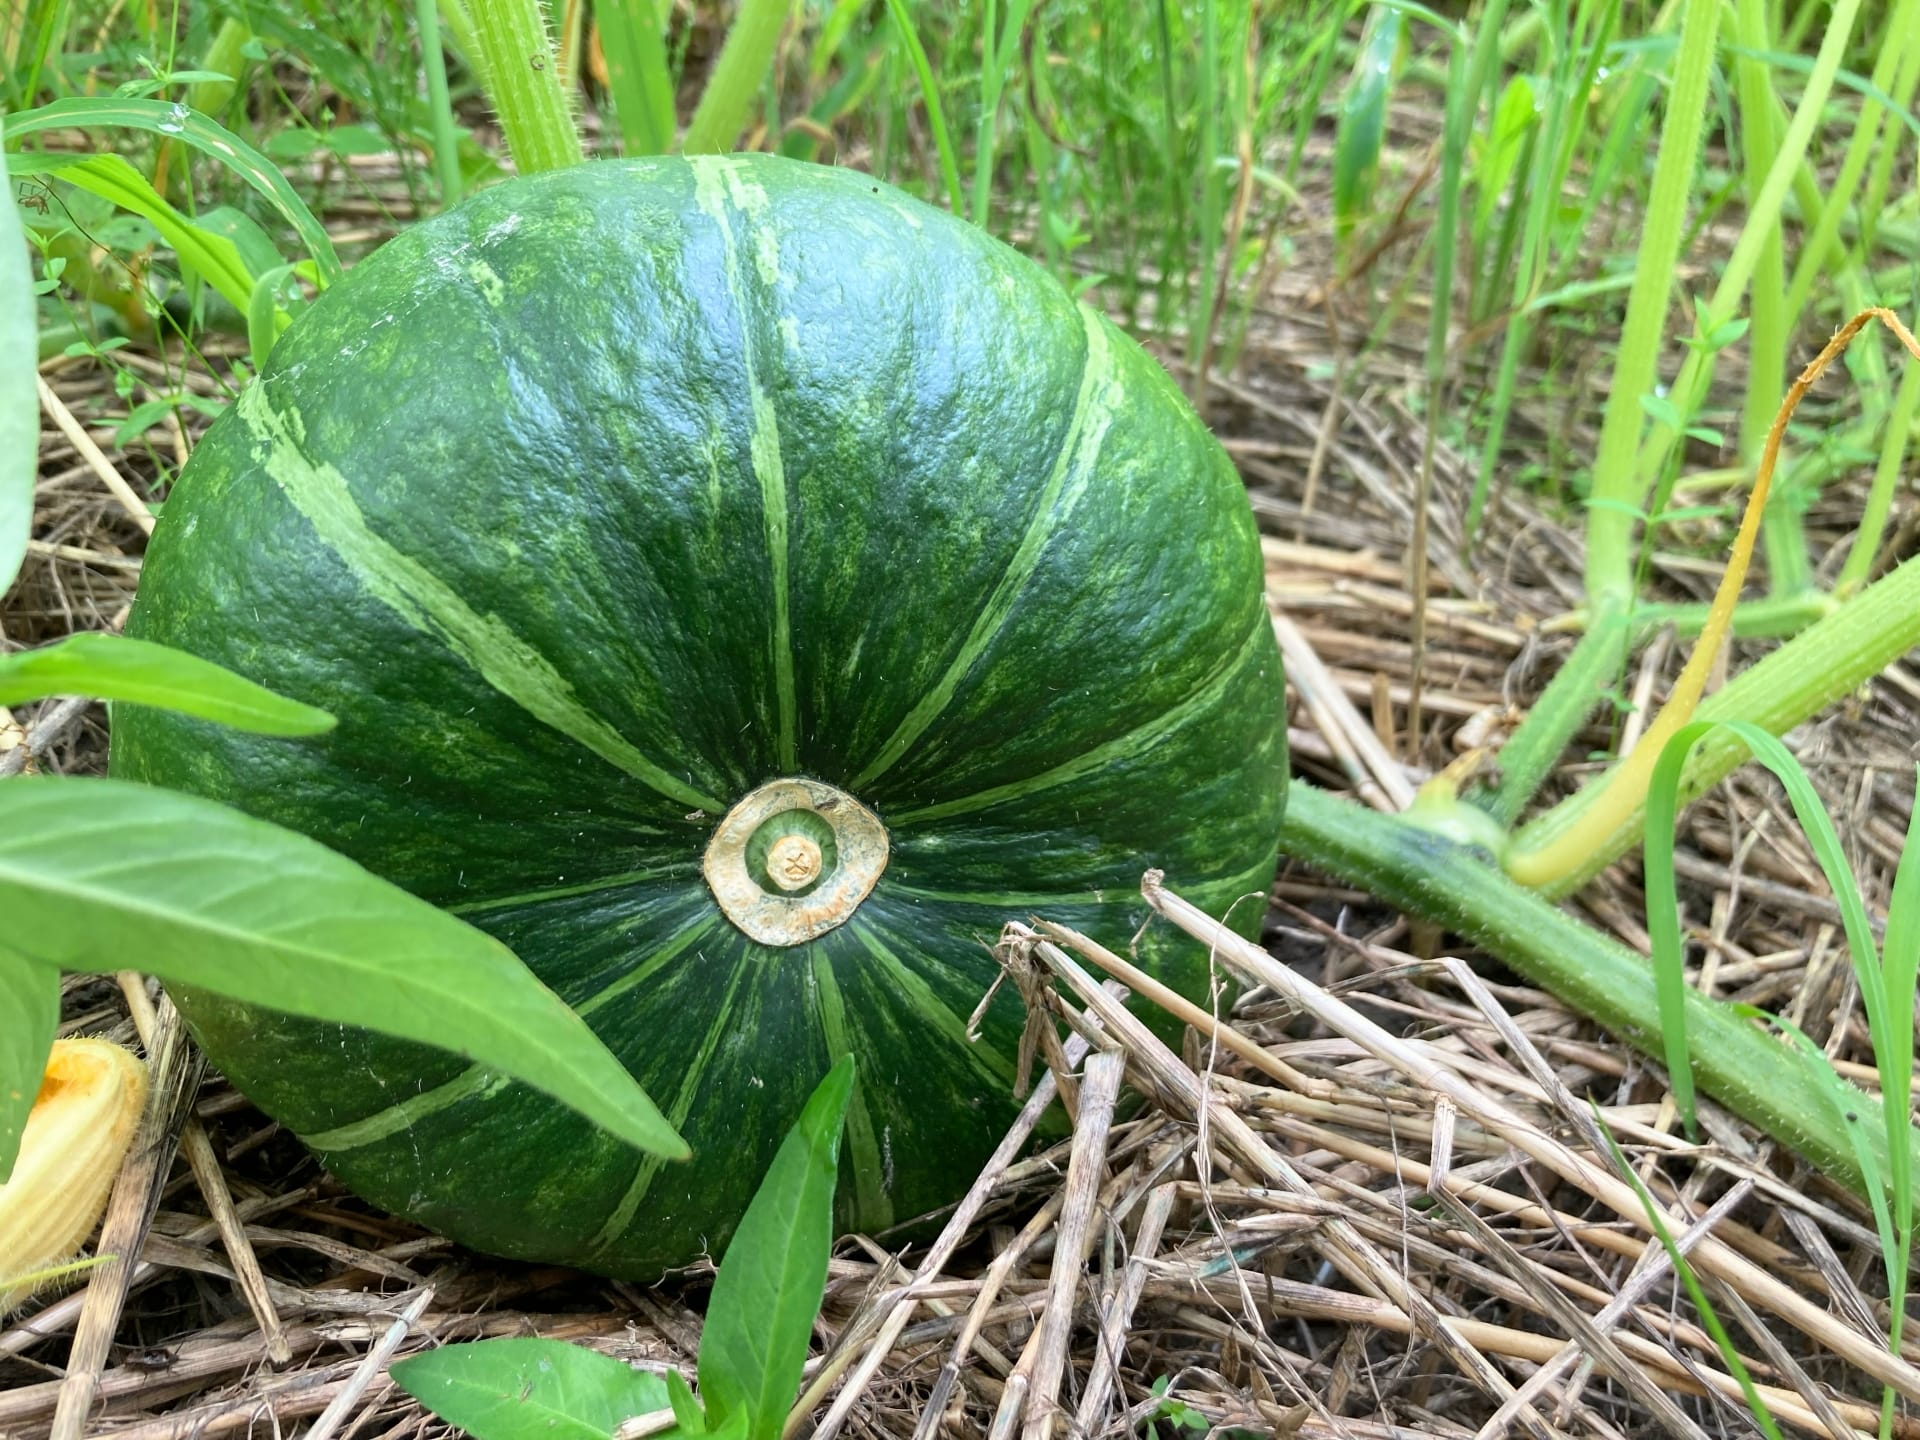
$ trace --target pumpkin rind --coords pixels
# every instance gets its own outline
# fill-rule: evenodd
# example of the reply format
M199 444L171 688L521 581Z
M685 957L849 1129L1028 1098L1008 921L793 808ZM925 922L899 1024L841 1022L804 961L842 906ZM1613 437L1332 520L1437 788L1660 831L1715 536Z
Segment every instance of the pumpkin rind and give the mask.
M954 1201L1006 1127L1021 1008L1003 991L969 1041L965 1027L996 971L986 948L1006 920L1037 911L1125 947L1146 918L1137 880L1154 865L1187 895L1253 928L1275 862L1286 775L1281 665L1264 607L1258 538L1234 468L1153 359L1014 251L866 176L760 157L594 163L498 186L392 240L314 305L197 450L164 508L128 632L191 650L338 715L339 729L311 742L268 741L133 706L116 715L115 772L220 798L309 834L500 937L585 1016L687 1137L696 1159L666 1164L623 1147L554 1102L442 1052L185 994L181 1005L215 1063L362 1195L484 1250L643 1277L723 1246L784 1131L838 1053L858 1057L837 1221L874 1231ZM852 796L886 827L885 870L845 920L797 946L759 945L722 915L700 867L716 824L751 791L781 778L823 782ZM1156 925L1135 947L1171 984L1205 999L1207 955Z

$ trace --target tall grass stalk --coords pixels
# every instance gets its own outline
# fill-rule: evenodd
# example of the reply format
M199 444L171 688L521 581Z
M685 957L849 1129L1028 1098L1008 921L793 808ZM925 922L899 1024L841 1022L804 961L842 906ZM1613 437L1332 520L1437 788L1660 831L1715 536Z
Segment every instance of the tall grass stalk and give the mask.
M1749 307L1748 349L1745 397L1741 413L1737 452L1744 466L1754 465L1764 441L1786 376L1788 340L1795 316L1786 306L1784 245L1778 221L1769 221L1760 235ZM1736 90L1739 97L1740 145L1744 184L1751 213L1759 216L1768 170L1779 148L1774 121L1776 101L1767 64L1759 57L1770 49L1766 0L1736 0L1734 29L1743 53L1735 61ZM1770 586L1776 595L1790 595L1811 587L1805 540L1789 486L1778 486L1762 525Z
M981 58L982 64L978 115L976 119L971 217L976 227L990 229L992 196L996 174L997 128L1002 92L1034 0L1008 0L1005 22L998 25L998 0L985 0L982 18Z
M1598 502L1587 514L1585 590L1596 618L1632 602L1631 517L1645 498L1635 478L1642 422L1641 397L1651 392L1691 195L1720 18L1720 0L1682 0L1684 16L1655 170L1622 333L1609 386L1590 492Z
M1449 53L1447 103L1443 123L1440 183L1434 228L1433 283L1425 361L1428 414L1416 491L1411 549L1412 637L1413 666L1410 679L1409 728L1419 735L1425 648L1429 503L1439 420L1447 395L1461 189L1475 112L1499 54L1500 30L1506 10L1505 0L1488 0L1478 19L1471 49L1456 39Z
M1831 20L1792 121L1768 163L1767 174L1751 206L1698 329L1701 334L1710 334L1733 319L1771 235L1776 239L1782 207L1823 113L1859 12L1860 0L1836 0ZM1623 488L1622 497L1635 506L1643 503L1679 435L1668 426L1655 421L1639 454L1631 483ZM1717 351L1695 346L1684 361L1672 388L1673 402L1682 416L1699 412L1711 383Z
M938 84L924 48L916 32L905 0L886 0L888 12L918 80L923 103L927 111L928 127L934 137L941 175L952 212L957 215L965 215L965 202L957 159L946 122Z
M1588 120L1597 75L1618 17L1619 0L1582 0L1570 24L1565 0L1552 0L1543 28L1543 43L1550 46L1546 99L1529 167L1525 170L1524 220L1511 289L1511 301L1473 490L1464 524L1468 545L1474 544L1504 443L1521 360L1535 332L1535 321L1528 302L1538 295L1545 278L1552 234L1570 171Z
M423 68L425 72L434 134L434 150L443 208L456 204L461 197L462 183L458 151L458 138L450 99L444 51L441 40L437 0L416 0L415 11Z
M673 80L668 58L664 21L657 0L624 0L597 8L596 16L607 68L607 87L621 135L622 152L631 157L666 153L672 148L677 126Z
M1920 414L1920 364L1911 364L1905 367L1896 397L1885 420L1881 448L1872 485L1848 553L1835 584L1835 592L1843 597L1854 592L1868 581L1880 547L1916 421Z
M1198 275L1187 320L1187 356L1189 363L1189 394L1196 411L1206 414L1205 375L1200 362L1206 338L1211 329L1223 210L1223 181L1216 161L1220 153L1218 83L1221 71L1221 0L1201 0L1201 60L1197 74L1200 133L1198 217Z
M1839 243L1841 221L1853 201L1870 161L1884 148L1897 150L1897 138L1886 148L1878 144L1885 118L1884 105L1870 99L1864 101L1840 166L1817 219L1801 246L1787 294L1785 312L1796 317L1804 312L1816 282L1831 271L1848 267L1848 257ZM1873 89L1885 94L1894 84L1905 59L1920 48L1920 0L1897 0L1890 14L1883 44L1879 48L1869 82Z

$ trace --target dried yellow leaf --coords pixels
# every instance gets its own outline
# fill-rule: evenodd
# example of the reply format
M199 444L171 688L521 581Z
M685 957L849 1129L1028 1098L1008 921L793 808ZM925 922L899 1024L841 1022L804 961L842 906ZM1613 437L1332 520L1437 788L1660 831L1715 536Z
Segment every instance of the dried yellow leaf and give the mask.
M19 1157L10 1180L0 1187L0 1316L22 1303L34 1289L32 1283L15 1283L71 1258L93 1232L140 1119L147 1091L146 1065L120 1046L97 1039L56 1040L39 1094L23 1132Z

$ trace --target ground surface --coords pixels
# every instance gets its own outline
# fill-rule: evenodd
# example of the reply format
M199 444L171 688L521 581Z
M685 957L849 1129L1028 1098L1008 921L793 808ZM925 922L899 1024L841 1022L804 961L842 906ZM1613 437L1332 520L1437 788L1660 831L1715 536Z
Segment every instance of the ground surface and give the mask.
M984 1205L937 1275L868 1238L840 1245L818 1331L816 1434L987 1435L1014 1402L1095 1433L1243 1426L1256 1433L1350 1436L1748 1431L1736 1390L1660 1253L1606 1203L1608 1170L1590 1142L1589 1097L1648 1182L1702 1220L1690 1244L1776 1418L1802 1433L1874 1429L1880 1389L1861 1367L1885 1310L1870 1219L1861 1207L1712 1111L1703 1148L1681 1140L1658 1073L1554 1002L1387 912L1288 863L1274 887L1266 947L1314 989L1307 997L1254 988L1223 1035L1176 1055L1129 1041L1130 1081L1151 1096L1096 1144L1098 1096L1085 1097L1080 1140L983 1178ZM1441 445L1430 507L1430 592L1418 714L1407 555L1422 446L1416 314L1363 356L1350 348L1379 305L1379 275L1332 288L1326 261L1308 242L1259 301L1241 367L1213 380L1209 419L1242 468L1266 541L1275 612L1331 677L1292 720L1299 771L1382 804L1528 705L1571 642L1553 623L1580 599L1575 533L1510 487L1474 555L1461 550L1467 470ZM392 1437L434 1433L438 1425L388 1382L373 1348L403 1310L413 1315L399 1351L476 1335L544 1333L648 1364L691 1364L707 1282L700 1274L651 1290L471 1255L356 1202L221 1080L183 1081L245 1230L237 1255L221 1244L203 1187L181 1162L168 1172L88 1430L144 1438L299 1432L331 1405L324 1433ZM1743 774L1687 815L1680 854L1685 914L1704 942L1706 987L1792 1017L1855 1073L1864 1054L1847 963L1827 887L1772 783ZM138 579L144 532L107 477L144 494L192 443L173 423L112 443L128 405L93 361L52 363L33 553L0 618L6 648L121 624ZM1901 669L1793 737L1882 902L1908 821L1920 687ZM48 1434L84 1291L0 1327L0 1437ZM39 770L87 774L104 768L105 722L100 710L52 702L17 716ZM1623 864L1578 902L1585 919L1644 946L1637 867ZM66 1031L132 1036L125 999L110 981L70 980ZM1517 441L1555 433L1577 445L1599 421L1591 395L1529 400ZM1627 684L1643 709L1677 672L1683 647L1657 642ZM1718 567L1676 555L1653 578L1670 598L1705 598ZM1811 525L1844 536L1859 489L1835 486ZM1059 975L1092 960L1033 940L1021 963ZM258 1266L277 1336L248 1308L234 1267ZM1383 1024L1406 1049L1367 1053L1352 1041L1357 1016ZM119 359L161 387L170 367L137 346ZM188 383L215 394L219 354L187 369ZM1920 1398L1920 1372L1896 1362L1882 1374ZM103 448L93 454L63 429L64 410Z

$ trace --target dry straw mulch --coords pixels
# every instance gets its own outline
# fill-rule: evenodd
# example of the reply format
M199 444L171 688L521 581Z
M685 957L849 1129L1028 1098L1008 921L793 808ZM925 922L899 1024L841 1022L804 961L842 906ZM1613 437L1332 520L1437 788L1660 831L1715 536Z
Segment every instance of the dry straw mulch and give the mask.
M1021 1124L931 1245L852 1236L838 1247L803 1404L813 1436L1196 1435L1207 1426L1310 1437L1718 1435L1752 1430L1730 1377L1597 1129L1604 1124L1661 1206L1773 1413L1791 1431L1839 1436L1875 1429L1882 1383L1902 1396L1894 1430L1913 1434L1920 1346L1889 1357L1879 1252L1865 1208L1710 1106L1702 1145L1681 1139L1657 1069L1480 956L1456 955L1369 900L1286 864L1271 893L1263 948L1233 939L1148 880L1164 919L1206 937L1240 997L1224 1014L1175 1008L1188 1025L1178 1054L1117 1002L1151 986L1119 957L1038 917L1013 916L998 953L1033 1013L1032 1089ZM459 1339L529 1333L573 1340L643 1365L692 1367L707 1276L644 1287L478 1257L356 1201L190 1053L171 1008L137 977L68 980L67 1031L143 1037L160 1060L154 1133L131 1157L102 1247L130 1260L0 1329L0 1435L412 1437L442 1430L385 1376L392 1357ZM1557 618L1580 602L1578 531L1509 492L1472 556L1460 533L1468 466L1438 447L1425 594L1415 600L1406 565L1423 447L1417 347L1391 340L1354 357L1365 309L1356 293L1326 294L1306 262L1277 278L1238 372L1211 378L1212 422L1243 469L1266 539L1270 591L1295 690L1292 738L1300 770L1388 810L1459 749L1497 739L1538 692L1571 639ZM1679 860L1706 989L1788 1014L1864 1084L1874 1079L1833 901L1771 784L1742 774L1686 816ZM34 551L0 618L7 648L123 623L146 533L139 505L192 443L176 423L114 446L109 430L128 405L88 363L48 366ZM1883 902L1909 814L1920 684L1898 666L1852 703L1790 737L1843 822L1863 881ZM102 769L106 734L96 707L54 701L0 723L0 773ZM1576 902L1591 922L1643 943L1637 867L1623 862ZM1682 647L1656 640L1624 684L1643 715L1679 668ZM1671 599L1703 598L1717 571L1697 553L1658 556L1655 583ZM1520 415L1520 437L1557 433L1580 445L1595 406ZM137 348L120 356L155 389L218 382ZM1809 520L1815 537L1838 546L1860 491L1835 485ZM1070 1140L1033 1155L1026 1131L1057 1100L1076 1120Z

